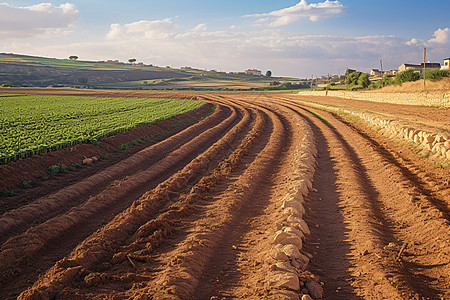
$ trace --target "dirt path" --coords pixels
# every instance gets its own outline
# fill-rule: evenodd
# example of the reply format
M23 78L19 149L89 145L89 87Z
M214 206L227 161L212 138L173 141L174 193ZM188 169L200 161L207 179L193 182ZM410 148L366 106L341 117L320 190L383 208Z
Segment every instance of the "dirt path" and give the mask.
M429 126L436 127L450 131L450 108L442 108L423 106L418 106L383 103L369 101L346 99L336 97L314 96L286 95L285 97L295 100L298 99L310 102L349 108L365 111L369 111L384 115L416 123L417 124L424 124Z
M201 122L94 175L86 181L80 180L52 194L6 212L0 219L3 241L0 251L0 298L5 299L32 299L41 298L64 299L130 299L300 299L303 294L326 299L444 299L450 297L450 245L448 208L450 203L449 170L434 167L404 147L386 139L367 127L297 102L295 97L266 94L217 94L205 93L194 96L219 106L214 114ZM300 264L291 257L274 255L275 243L282 234L292 237L293 232L301 237L293 240L298 249L290 253L299 257L305 262ZM279 285L272 275L296 274L293 281ZM85 184L94 185L86 197L72 192L82 191ZM303 217L307 223L297 229L288 224ZM293 193L298 203L291 207L285 202ZM304 146L309 138L314 141L316 152ZM312 175L312 182L303 181L306 173ZM105 174L113 177L103 182Z

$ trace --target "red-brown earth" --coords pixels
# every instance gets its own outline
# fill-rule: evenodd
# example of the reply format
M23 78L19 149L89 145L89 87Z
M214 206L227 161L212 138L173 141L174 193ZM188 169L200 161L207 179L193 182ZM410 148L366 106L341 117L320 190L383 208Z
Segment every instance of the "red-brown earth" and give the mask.
M217 107L213 114L181 131L131 152L104 166L99 162L74 172L78 176L52 178L42 184L49 186L47 194L36 186L16 198L16 204L6 209L0 219L0 298L5 299L260 299L315 299L448 299L450 295L450 247L449 238L450 172L417 155L405 145L389 139L362 123L307 106L306 101L314 101L390 114L412 122L427 117L429 126L439 127L449 110L430 107L413 107L345 100L341 104L332 99L283 94L241 93L169 93L97 91L25 90L26 93L66 93L84 95L146 97L178 97L202 99ZM304 210L300 215L308 226L290 230L302 236L297 248L308 263L296 264L291 256L281 264L273 254L274 238L287 224L283 199L297 188L294 183L302 181L298 174L312 175L308 192L298 198ZM273 274L295 274L294 282L282 283ZM316 157L299 167L298 158L309 158L308 153L314 153ZM314 142L313 146L303 147L309 138Z

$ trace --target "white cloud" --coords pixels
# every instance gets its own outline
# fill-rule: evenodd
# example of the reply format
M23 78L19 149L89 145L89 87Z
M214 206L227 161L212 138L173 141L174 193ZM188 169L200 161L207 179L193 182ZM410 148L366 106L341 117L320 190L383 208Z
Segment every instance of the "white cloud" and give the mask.
M424 42L424 41L419 39L413 38L412 39L404 43L407 45L412 46L423 46Z
M67 56L64 51L68 48L75 49L78 56L101 60L108 58L114 58L124 60L130 57L136 57L139 61L160 65L182 66L187 65L196 67L229 71L237 71L252 66L271 70L278 74L294 76L303 76L307 70L313 70L319 74L336 73L343 70L347 67L369 70L377 64L382 54L387 58L382 60L387 64L397 68L406 57L414 57L416 48L406 44L404 39L393 36L373 36L351 37L316 35L305 35L283 32L277 29L270 29L247 32L237 30L217 31L208 30L205 24L201 24L189 29L185 29L173 23L171 19L149 21L142 21L125 24L112 24L106 41L95 43L82 43L58 48L64 54L54 53L55 56ZM44 53L53 53L47 47ZM93 58L93 52L98 54Z
M416 53L423 53L423 48L426 47L427 49L427 60L434 62L438 62L442 63L442 60L447 57L450 52L450 29L448 28L439 29L435 30L431 39L425 40L414 38L404 43L414 49L415 49ZM418 62L423 60L423 58L416 57L414 61Z
M188 29L178 25L171 18L161 20L146 20L124 24L112 24L107 35L94 41L66 44L56 37L52 43L47 40L37 39L18 40L13 42L0 41L0 52L11 52L64 58L74 54L83 59L92 60L118 59L126 62L131 56L145 63L163 66L187 66L228 71L237 71L252 67L273 71L274 75L310 77L312 73L319 75L343 73L347 67L369 72L371 68L377 67L381 58L386 69L396 68L404 62L419 62L424 58L420 39L406 39L394 36L350 36L307 35L283 31L276 28L262 30L244 31L237 27L220 31L209 30L204 23ZM429 48L426 55L433 61L438 61L447 56L449 47L444 45L438 49L434 46ZM435 33L435 39L440 35ZM31 54L29 49L33 49Z
M110 29L107 35L107 39L140 38L144 39L155 38L159 39L162 38L166 38L174 32L177 27L170 18L167 18L162 20L148 21L144 20L131 23L123 25L117 24L111 24Z
M26 38L47 33L54 33L60 31L73 25L78 17L79 13L74 4L68 3L55 6L49 3L43 3L31 6L23 7L17 7L4 3L0 3L0 38Z
M299 3L291 7L286 8L279 10L273 11L269 13L249 15L247 16L252 17L258 17L257 23L269 23L270 26L275 27L283 26L297 21L303 18L308 18L313 22L317 21L321 18L325 18L334 15L342 13L345 7L338 1L332 1L326 0L325 2L308 4L305 0L301 0Z
M435 37L429 40L428 39L428 44L434 45L432 44L443 45L449 45L450 43L450 30L449 28L445 28L443 29L439 29L435 31L433 35Z
M198 24L197 26L193 28L193 31L205 31L207 28L206 24Z

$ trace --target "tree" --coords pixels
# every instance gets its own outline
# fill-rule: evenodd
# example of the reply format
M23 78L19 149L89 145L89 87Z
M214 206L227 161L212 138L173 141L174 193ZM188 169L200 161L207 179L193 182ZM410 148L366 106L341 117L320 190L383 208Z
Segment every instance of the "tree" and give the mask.
M351 89L366 88L368 87L370 83L369 76L368 74L361 72L356 71L349 74L346 79L345 82Z
M136 59L134 58L132 58L128 60L132 65L135 61L136 63Z
M361 72L356 72L356 71L348 74L346 79L345 82L346 84L351 85L356 85L358 84L358 80L361 74Z
M272 76L272 72L269 70L268 70L265 75L267 77L271 77Z
M363 88L367 88L369 85L370 84L369 75L365 73L361 73L357 81L358 85L362 86Z
M69 59L72 60L77 60L78 58L78 56L69 56Z

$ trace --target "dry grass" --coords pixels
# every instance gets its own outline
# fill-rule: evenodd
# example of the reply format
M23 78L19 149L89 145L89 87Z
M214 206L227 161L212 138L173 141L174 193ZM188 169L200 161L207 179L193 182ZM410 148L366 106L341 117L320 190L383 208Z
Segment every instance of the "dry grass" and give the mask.
M414 82L407 82L400 85L396 85L388 86L376 91L379 92L424 92L424 87L423 80L419 80ZM450 78L443 78L441 81L434 82L427 80L426 83L426 87L428 92L450 92Z

